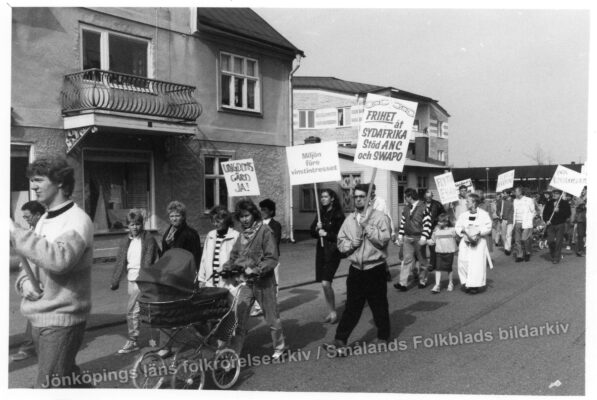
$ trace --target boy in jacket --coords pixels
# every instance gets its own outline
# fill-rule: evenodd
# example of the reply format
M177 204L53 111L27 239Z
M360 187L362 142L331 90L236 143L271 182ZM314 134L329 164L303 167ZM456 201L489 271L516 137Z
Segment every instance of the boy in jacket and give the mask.
M151 265L157 261L158 257L159 248L156 241L149 233L144 230L144 219L143 212L138 209L131 209L127 216L127 220L129 231L129 236L122 241L113 272L111 284L111 290L117 290L121 279L125 271L127 271L128 288L129 300L127 306L127 316L128 334L129 338L122 348L117 353L124 354L139 350L137 340L140 332L139 327L140 326L139 315L140 309L138 301L140 291L136 282L141 268L145 268Z

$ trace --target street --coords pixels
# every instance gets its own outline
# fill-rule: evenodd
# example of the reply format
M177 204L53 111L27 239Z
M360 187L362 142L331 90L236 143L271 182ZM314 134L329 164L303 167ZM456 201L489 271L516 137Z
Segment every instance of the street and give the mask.
M244 346L243 359L260 361L244 368L233 390L469 394L548 395L583 395L585 391L585 259L565 250L563 262L554 265L545 257L546 250L537 250L529 262L516 263L499 248L493 250L494 269L488 271L487 290L477 295L465 294L458 284L453 292L447 292L445 273L441 293L433 295L430 287L399 292L388 283L388 294L393 341L386 351L375 352L356 350L350 357L338 358L320 346L333 340L336 327L322 322L326 312L321 286L314 282L314 244L311 239L293 244L283 244L281 250L281 288L279 302L286 340L292 352L282 365L271 365L267 357L272 354L270 331L261 318L251 318L251 328ZM76 360L83 371L98 372L130 369L139 353L120 355L115 354L126 340L125 310L127 297L125 284L116 293L108 290L112 264L94 264L93 269L93 307L85 340ZM9 388L31 387L36 375L36 359L10 363L9 369ZM19 300L12 287L16 274L12 272L10 282L10 353L15 353L26 323L18 311ZM370 311L366 306L359 324L351 336L350 341L371 341L376 335ZM340 316L345 298L345 277L339 277L333 282ZM132 384L123 373L122 379L107 380L96 385L102 388L132 388ZM391 245L390 260L392 276L396 279L399 269L396 246ZM344 259L336 277L347 274L347 265ZM144 329L145 341L149 338L148 329Z

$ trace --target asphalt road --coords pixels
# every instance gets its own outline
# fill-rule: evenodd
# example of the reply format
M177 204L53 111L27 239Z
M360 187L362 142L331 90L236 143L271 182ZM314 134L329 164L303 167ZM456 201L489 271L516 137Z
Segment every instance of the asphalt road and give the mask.
M269 329L260 318L253 318L243 354L244 360L260 360L262 364L244 367L234 390L475 394L566 395L583 395L585 390L585 260L567 251L561 264L553 265L543 257L544 250L535 254L530 262L516 263L496 248L493 254L495 268L489 271L487 291L471 296L459 290L432 295L429 288L399 292L388 285L393 344L387 351L372 352L370 347L364 346L369 354L356 350L350 357L338 358L320 346L333 339L336 326L322 323L326 309L320 286L312 282L314 251L312 241L283 245L281 291L279 301L286 337L293 354L282 364L264 364L272 353ZM84 371L129 370L138 354L115 355L127 337L123 314L126 303L126 290L108 291L111 264L94 265L94 306L84 344L78 356L78 363ZM35 359L9 364L9 388L29 387L36 376ZM10 312L10 337L11 353L22 338L23 320L18 311L18 299L11 293ZM370 341L376 334L370 311L367 307L350 340ZM113 379L100 383L98 387L127 388L133 386L122 374L123 380ZM343 305L345 298L345 278L341 277L334 282L338 305ZM399 273L399 266L391 267L393 277ZM346 274L345 261L338 272ZM394 247L391 264L397 261Z

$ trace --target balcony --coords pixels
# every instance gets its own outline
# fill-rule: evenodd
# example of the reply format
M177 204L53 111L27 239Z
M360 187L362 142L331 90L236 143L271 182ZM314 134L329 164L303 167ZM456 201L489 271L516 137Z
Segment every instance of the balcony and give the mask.
M150 79L131 75L96 69L90 69L65 76L62 93L62 113L65 118L100 111L112 113L121 113L132 116L143 116L162 119L172 122L187 123L195 121L201 113L201 107L194 97L195 87Z

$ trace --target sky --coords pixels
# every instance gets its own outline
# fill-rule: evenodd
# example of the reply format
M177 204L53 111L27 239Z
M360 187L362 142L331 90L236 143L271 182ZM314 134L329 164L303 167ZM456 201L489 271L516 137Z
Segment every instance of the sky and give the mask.
M585 162L587 153L590 14L587 10L394 9L286 8L254 8L263 18L306 54L296 76L331 76L342 79L383 86L390 86L436 99L449 113L449 163L454 167L473 167L554 163Z

